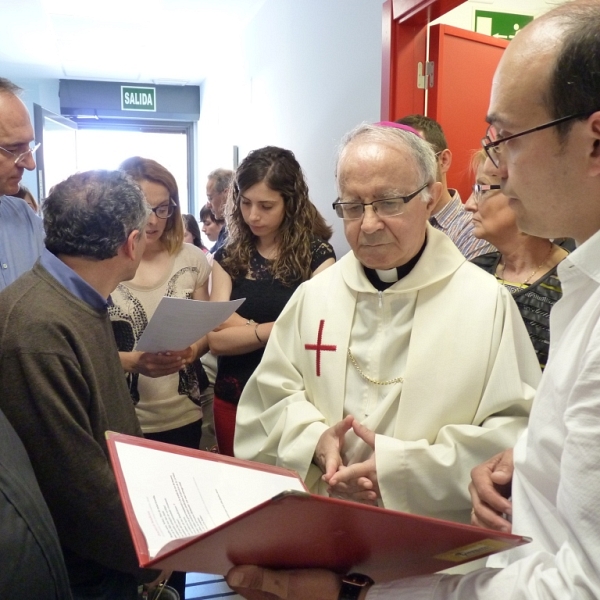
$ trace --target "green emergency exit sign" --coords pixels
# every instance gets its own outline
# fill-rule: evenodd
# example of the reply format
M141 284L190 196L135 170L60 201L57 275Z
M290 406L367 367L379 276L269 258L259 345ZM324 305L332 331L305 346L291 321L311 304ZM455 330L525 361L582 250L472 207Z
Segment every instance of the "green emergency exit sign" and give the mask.
M475 30L476 32L508 40L513 39L516 34L526 25L533 20L533 16L499 12L475 10Z
M156 112L156 88L152 87L126 86L121 86L121 110L149 111Z

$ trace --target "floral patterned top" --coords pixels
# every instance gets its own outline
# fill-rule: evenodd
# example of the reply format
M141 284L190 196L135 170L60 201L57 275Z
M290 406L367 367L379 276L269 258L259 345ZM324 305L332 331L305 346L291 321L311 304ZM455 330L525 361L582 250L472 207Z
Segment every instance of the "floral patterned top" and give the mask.
M134 285L130 282L121 282L111 296L113 305L108 309L118 349L125 352L132 351L163 296L183 298L191 298L194 291L205 283L210 274L210 267L202 250L190 244L183 244L182 250L172 257L171 267L161 282L152 288ZM128 373L127 378L132 399L136 406L137 415L144 432L154 433L177 428L194 422L202 417L198 379L194 365L189 365L175 374L156 378L151 378L137 373Z

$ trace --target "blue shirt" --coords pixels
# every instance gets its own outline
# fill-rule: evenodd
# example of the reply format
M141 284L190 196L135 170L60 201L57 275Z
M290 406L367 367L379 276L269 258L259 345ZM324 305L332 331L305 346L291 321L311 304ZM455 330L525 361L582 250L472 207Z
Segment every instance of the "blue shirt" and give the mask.
M40 263L49 273L53 277L74 296L86 303L96 310L105 310L108 305L107 299L105 298L83 279L77 273L48 250L44 249L40 258Z
M215 254L218 250L222 248L227 240L227 227L224 225L221 229L218 236L217 240L210 250L210 254Z
M0 290L5 288L32 267L44 248L44 233L42 221L22 199L5 196L0 196Z

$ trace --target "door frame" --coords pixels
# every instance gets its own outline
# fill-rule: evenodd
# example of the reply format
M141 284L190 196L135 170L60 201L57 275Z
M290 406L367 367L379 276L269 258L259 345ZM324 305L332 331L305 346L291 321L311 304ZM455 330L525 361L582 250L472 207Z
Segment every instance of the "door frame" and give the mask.
M425 110L425 90L417 88L417 66L419 62L425 65L427 60L428 24L451 10L465 3L468 0L385 0L383 4L382 25L382 75L381 120L394 120L405 115L417 113L423 114Z
M41 203L46 196L45 166L44 155L44 125L45 119L50 119L66 127L74 130L78 129L77 123L70 119L42 107L42 106L34 102L33 106L34 110L34 130L35 140L41 144L40 149L37 151L35 159L36 165L36 184L38 201Z

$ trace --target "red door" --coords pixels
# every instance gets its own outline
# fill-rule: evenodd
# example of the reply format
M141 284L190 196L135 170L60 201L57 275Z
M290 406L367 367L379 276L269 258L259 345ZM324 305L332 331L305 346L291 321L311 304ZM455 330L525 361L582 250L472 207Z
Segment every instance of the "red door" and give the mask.
M430 28L429 61L434 63L433 86L428 88L427 111L424 90L417 87L419 64L425 65L427 53L426 36L428 24L452 8L461 4L463 0L387 0L384 4L384 19L382 91L382 120L394 120L411 113L426 114L440 123L446 135L449 147L453 153L453 163L448 175L448 186L458 189L463 201L469 197L472 180L469 170L471 152L479 147L486 128L485 119L488 107L492 77L507 41L445 25L437 25Z
M489 104L491 86L493 75L504 50L509 42L505 40L445 25L435 25L430 28L430 49L429 58L434 64L434 86L429 88L427 115L440 123L447 138L448 146L453 154L453 161L448 176L448 186L459 190L462 200L466 201L470 193L472 178L469 167L473 150L481 148L480 141L486 130L485 118Z

